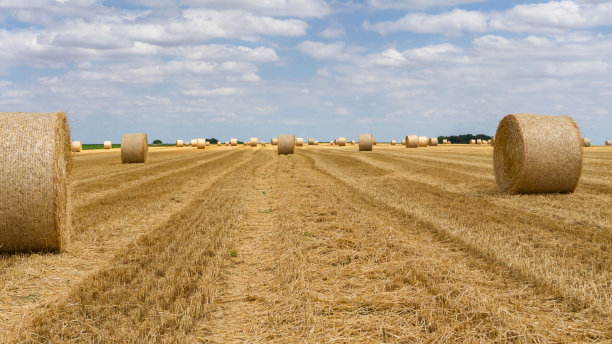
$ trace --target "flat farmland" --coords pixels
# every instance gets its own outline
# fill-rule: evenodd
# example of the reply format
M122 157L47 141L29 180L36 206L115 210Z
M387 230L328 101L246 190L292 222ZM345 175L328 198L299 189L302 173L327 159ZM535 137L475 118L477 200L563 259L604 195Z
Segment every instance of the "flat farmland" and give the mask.
M339 147L324 145L297 148L294 155L278 156L275 147L152 148L148 164L121 165L119 149L74 153L71 244L66 252L55 254L0 254L0 342L166 342L170 343L295 342L377 343L386 342L612 342L612 148L585 147L582 178L573 194L509 195L498 193L492 167L492 148L488 146L445 145L415 149L379 144L370 152L358 152L357 144Z

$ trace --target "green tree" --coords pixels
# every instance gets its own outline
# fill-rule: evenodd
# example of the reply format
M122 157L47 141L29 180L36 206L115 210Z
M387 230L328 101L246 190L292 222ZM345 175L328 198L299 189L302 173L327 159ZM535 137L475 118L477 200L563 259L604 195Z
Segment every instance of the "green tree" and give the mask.
M162 144L162 140L157 139L153 141L153 144Z

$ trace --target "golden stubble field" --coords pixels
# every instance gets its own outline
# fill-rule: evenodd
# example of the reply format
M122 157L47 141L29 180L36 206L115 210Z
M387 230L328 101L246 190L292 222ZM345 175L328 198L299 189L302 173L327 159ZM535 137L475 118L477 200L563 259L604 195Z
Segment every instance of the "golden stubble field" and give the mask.
M0 342L202 342L206 343L261 342L598 342L612 342L612 149L600 147L585 148L583 175L575 193L548 195L504 195L497 192L492 167L492 147L452 145L414 149L378 144L373 152L357 152L357 146L333 147L325 145L297 148L294 156L277 156L275 147L229 147L152 149L149 164L121 165L118 150L77 153L74 157L72 212L73 231L69 251L59 254L0 255Z

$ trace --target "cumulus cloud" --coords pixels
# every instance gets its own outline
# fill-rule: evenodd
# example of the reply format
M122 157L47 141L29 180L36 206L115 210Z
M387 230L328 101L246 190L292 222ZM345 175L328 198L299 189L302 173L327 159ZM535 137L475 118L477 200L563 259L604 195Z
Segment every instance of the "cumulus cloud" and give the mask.
M324 38L333 39L338 39L343 37L346 35L344 29L341 27L329 27L319 33L318 35Z
M434 7L452 6L457 5L471 3L483 2L485 0L368 0L367 3L370 7L377 9L424 9Z
M422 33L433 33L449 35L454 35L462 33L463 31L478 32L483 32L487 30L487 18L483 13L476 11L468 11L460 9L454 9L453 11L432 15L424 13L411 13L396 21L389 21L374 23L372 24L366 21L363 25L365 29L374 31L384 35L390 33L401 31L406 31Z
M348 51L347 53L346 44L340 41L328 44L320 42L312 41L306 41L299 44L298 48L301 52L309 55L317 59L322 60L342 61L349 60L352 56Z
M264 1L242 0L182 0L182 4L203 6L224 9L239 9L262 14L276 16L288 16L305 18L312 17L321 17L326 16L332 13L332 8L326 1L322 0L268 0Z

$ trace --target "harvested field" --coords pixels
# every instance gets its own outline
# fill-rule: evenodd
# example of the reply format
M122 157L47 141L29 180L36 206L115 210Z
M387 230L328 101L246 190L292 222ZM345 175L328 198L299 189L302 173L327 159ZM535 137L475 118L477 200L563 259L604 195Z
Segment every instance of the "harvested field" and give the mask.
M73 234L66 253L0 254L0 326L3 342L184 342L188 343L301 342L377 343L384 342L612 342L612 207L612 164L612 153L604 147L584 148L583 174L574 194L510 195L498 192L493 171L493 147L478 145L445 145L415 149L378 143L371 152L359 152L357 146L337 147L322 144L295 151L294 155L277 155L277 147L211 146L205 150L174 148L151 148L148 164L122 164L119 149L74 153L72 214Z

